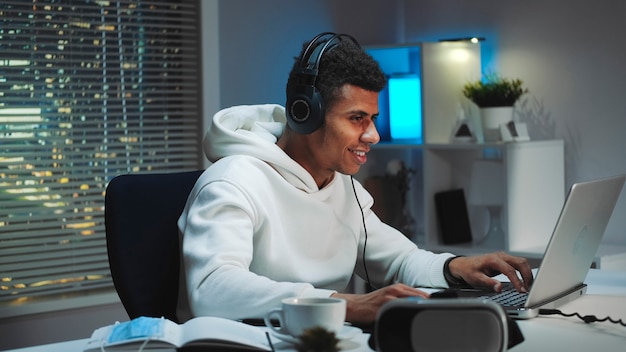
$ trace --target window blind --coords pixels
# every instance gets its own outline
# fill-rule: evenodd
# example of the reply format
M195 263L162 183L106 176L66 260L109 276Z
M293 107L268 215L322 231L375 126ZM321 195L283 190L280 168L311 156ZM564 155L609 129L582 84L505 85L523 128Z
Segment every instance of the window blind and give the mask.
M201 109L199 1L143 0L113 1L79 0L19 1L2 1L0 16L0 302L23 300L40 295L112 287L107 257L104 224L104 196L107 183L118 174L179 171L201 168Z

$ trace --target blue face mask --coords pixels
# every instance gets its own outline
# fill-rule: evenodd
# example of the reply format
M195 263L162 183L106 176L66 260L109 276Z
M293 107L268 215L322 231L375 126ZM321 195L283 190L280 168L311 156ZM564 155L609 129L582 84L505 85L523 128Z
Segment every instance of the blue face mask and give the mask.
M122 341L141 338L145 339L149 338L162 337L163 335L165 319L148 317L139 317L130 321L114 325L114 326L109 335L108 343L112 343Z

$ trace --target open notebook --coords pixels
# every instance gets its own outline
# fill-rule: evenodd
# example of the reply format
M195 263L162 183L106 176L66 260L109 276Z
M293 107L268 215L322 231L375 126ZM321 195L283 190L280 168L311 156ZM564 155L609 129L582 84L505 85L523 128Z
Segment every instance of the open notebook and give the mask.
M447 289L448 292L453 291L457 297L473 297L491 299L503 305L509 315L516 318L524 319L536 317L540 308L554 308L579 297L586 292L586 285L583 281L587 275L624 184L626 175L612 177L577 183L571 187L546 250L532 286L528 294L518 294L510 283L503 283L503 292L497 293L474 289L460 288Z

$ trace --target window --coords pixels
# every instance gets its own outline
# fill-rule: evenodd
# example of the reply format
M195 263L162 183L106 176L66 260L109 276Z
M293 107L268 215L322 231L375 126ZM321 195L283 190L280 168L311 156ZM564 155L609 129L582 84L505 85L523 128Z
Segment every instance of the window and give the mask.
M104 224L104 194L108 182L117 175L126 173L182 171L201 168L201 106L199 1L142 0L72 0L24 1L3 1L0 18L0 303L21 300L48 294L112 287L106 251Z

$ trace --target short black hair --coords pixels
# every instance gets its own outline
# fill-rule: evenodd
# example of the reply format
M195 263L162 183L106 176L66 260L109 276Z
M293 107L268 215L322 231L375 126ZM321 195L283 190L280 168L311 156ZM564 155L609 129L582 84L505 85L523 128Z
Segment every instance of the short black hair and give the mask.
M332 106L340 95L340 88L346 84L353 85L370 91L377 92L382 91L387 83L387 79L378 62L359 45L351 40L344 38L338 42L338 44L333 46L331 50L326 50L319 62L319 71L315 85L321 96L327 111ZM294 65L290 72L287 84L287 92L294 91L294 86L297 82L296 75L298 68L300 68L299 57L296 57ZM301 55L306 49L309 43L307 42L303 44ZM323 41L318 45L323 45Z

